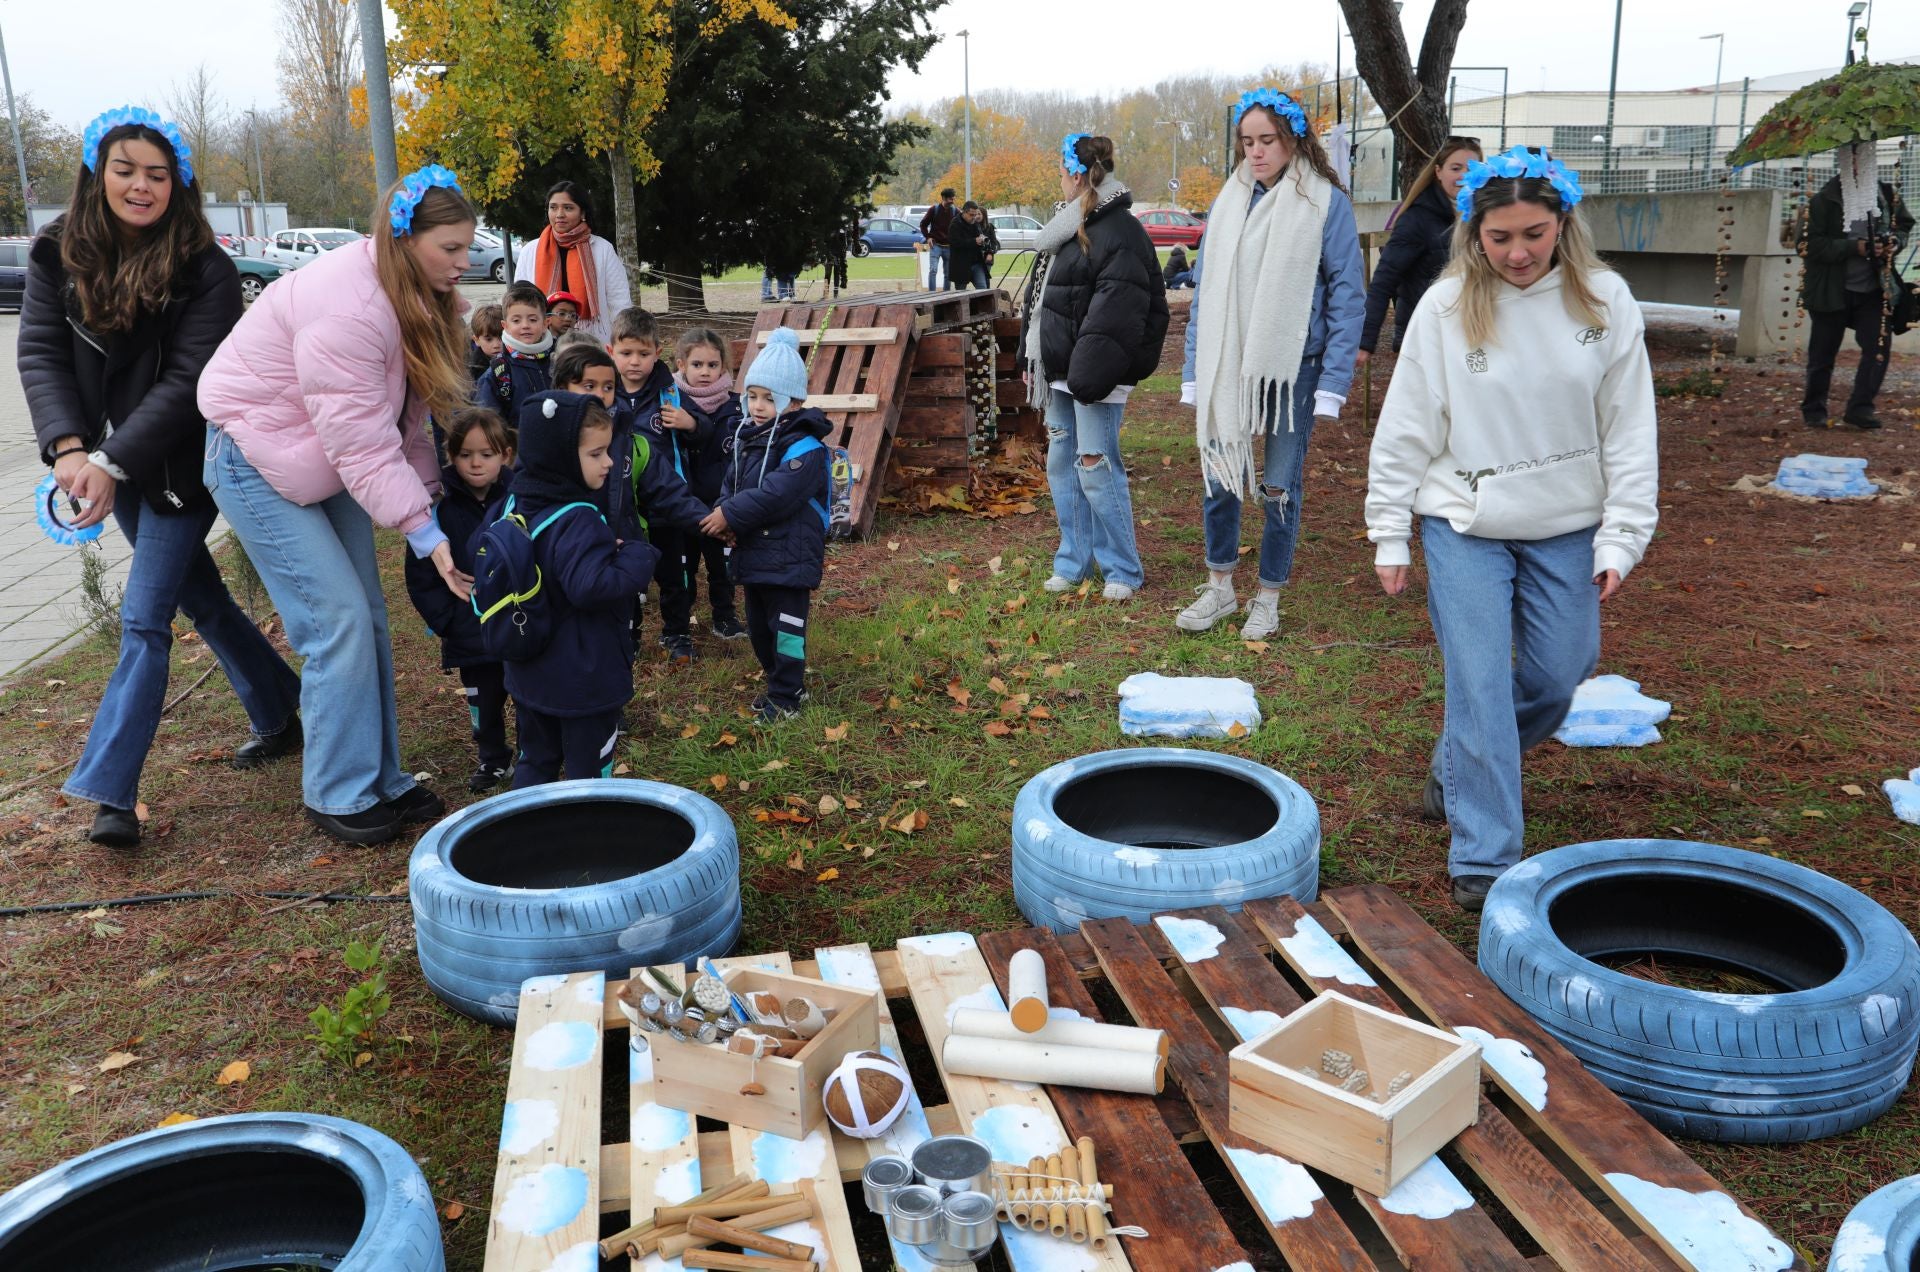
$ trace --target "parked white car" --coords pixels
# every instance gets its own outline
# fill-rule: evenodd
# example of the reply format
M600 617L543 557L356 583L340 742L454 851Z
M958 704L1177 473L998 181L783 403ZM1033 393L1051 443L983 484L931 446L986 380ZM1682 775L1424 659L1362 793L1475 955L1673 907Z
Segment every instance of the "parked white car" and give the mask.
M337 248L361 241L364 236L353 230L333 228L301 228L281 231L275 235L271 244L262 250L261 257L289 269L297 269L317 259L320 255Z
M1033 217L1021 214L1007 213L994 213L988 218L1004 253L1034 248L1040 231L1043 227L1041 222Z

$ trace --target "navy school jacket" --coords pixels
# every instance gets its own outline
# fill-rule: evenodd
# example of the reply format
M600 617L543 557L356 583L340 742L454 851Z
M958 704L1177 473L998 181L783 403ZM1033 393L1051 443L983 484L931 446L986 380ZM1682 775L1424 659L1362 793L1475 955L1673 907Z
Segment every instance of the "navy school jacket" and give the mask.
M827 450L821 445L789 460L787 450L804 437L825 438L832 426L819 409L803 408L780 417L771 425L759 425L746 418L726 440L721 502L727 521L738 539L730 557L733 578L740 584L814 589L822 580L826 538L825 523L816 502L823 508L827 497Z
M405 553L405 582L413 606L441 642L442 668L449 669L493 663L482 646L478 620L471 605L450 592L430 558L417 558L411 552ZM443 495L433 514L446 536L457 568L469 575L473 574L475 541L483 527L497 517L511 488L513 472L505 467L483 500L472 495L454 467L448 465L441 473Z
M615 466L607 484L609 523L617 529L621 538L641 538L661 529L694 533L711 508L711 500L700 500L673 468L670 450L658 438L656 406L654 432L640 434L647 437L649 453L644 470L634 472L634 440L637 432L631 413L616 401L613 448Z
M661 420L661 395L674 386L673 376L664 363L657 361L648 379L640 388L629 393L623 384L616 389L616 411L624 410L637 431L647 437L654 451L662 454L669 472L691 489L694 495L710 505L718 497L720 456L715 423L683 397L682 405L697 422L693 434L665 428Z
M725 444L741 421L743 410L739 394L731 393L712 415L705 413L688 398L683 397L682 405L696 421L691 462L684 475L697 498L710 502L718 502L727 460Z
M535 394L550 389L550 354L528 355L505 350L495 356L475 383L474 400L476 405L494 410L509 422L517 419L520 406ZM511 403L503 401L499 385L503 370L510 386Z

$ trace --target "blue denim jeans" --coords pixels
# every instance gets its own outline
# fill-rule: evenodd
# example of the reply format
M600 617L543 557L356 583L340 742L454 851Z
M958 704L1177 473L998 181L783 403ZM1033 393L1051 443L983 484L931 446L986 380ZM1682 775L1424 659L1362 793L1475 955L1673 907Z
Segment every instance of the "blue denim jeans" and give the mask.
M226 434L210 426L204 481L247 551L273 599L293 648L306 659L300 679L305 742L302 797L310 809L336 815L357 813L405 794L415 783L400 767L396 704L387 613L377 565L372 522L365 511L344 491L313 505L297 505L278 494Z
M1144 578L1136 541L1128 481L1118 442L1124 404L1080 404L1067 391L1049 390L1045 420L1049 439L1047 474L1062 539L1054 560L1054 574L1076 581L1088 578L1096 564L1105 581L1138 589Z
M951 286L950 269L950 247L928 243L928 290L946 290Z
M1322 369L1318 357L1304 361L1294 384L1291 417L1287 426L1267 432L1260 474L1264 520L1259 557L1259 582L1262 587L1277 588L1289 580L1297 542L1302 508L1304 463L1315 421L1313 400ZM1214 488L1202 498L1207 565L1210 570L1232 570L1238 562L1243 504L1237 494Z
M1421 529L1427 567L1429 614L1444 661L1445 724L1435 758L1452 835L1449 873L1497 875L1521 861L1524 836L1521 776L1521 754L1551 736L1566 717L1575 688L1596 669L1600 641L1598 589L1593 582L1593 528L1535 541L1484 539L1456 532L1444 518L1423 517Z
M124 809L136 806L139 778L161 716L168 684L172 623L176 611L185 614L219 662L258 736L273 736L292 725L299 702L299 679L230 596L204 541L218 513L212 505L164 516L143 505L138 492L123 486L115 500L112 514L134 550L121 608L120 656L97 709L80 762L62 788L71 797Z

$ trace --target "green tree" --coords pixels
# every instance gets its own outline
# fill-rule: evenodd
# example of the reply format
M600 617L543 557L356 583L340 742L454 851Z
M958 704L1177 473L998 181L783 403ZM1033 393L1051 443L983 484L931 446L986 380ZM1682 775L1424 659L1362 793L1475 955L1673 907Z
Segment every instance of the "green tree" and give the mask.
M81 163L81 139L79 134L56 123L48 113L35 106L27 94L16 95L21 137L33 203L64 204L71 195L74 180ZM26 202L19 188L18 165L15 161L11 127L0 126L0 221L11 234L25 234L27 225Z

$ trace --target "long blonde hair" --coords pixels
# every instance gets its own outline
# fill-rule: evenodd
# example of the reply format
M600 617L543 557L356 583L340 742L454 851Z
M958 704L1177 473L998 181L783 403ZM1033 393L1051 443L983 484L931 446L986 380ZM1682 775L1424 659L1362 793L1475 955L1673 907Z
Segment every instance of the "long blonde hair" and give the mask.
M1484 152L1477 138L1454 136L1446 139L1430 163L1423 168L1389 218L1389 227L1437 181L1440 172L1454 155L1464 150L1472 151L1476 157L1484 160Z
M1553 262L1562 270L1561 290L1568 313L1591 326L1605 326L1608 306L1594 292L1592 277L1606 268L1577 209L1562 212L1559 192L1544 178L1517 178L1492 178L1473 197L1471 214L1461 220L1454 230L1450 261L1443 276L1461 278L1462 290L1451 311L1461 316L1468 348L1482 348L1495 343L1495 302L1503 280L1478 243L1485 216L1494 209L1525 202L1548 209L1560 217L1560 232Z
M472 390L466 363L467 328L461 317L458 292L437 292L414 257L387 228L387 209L398 182L383 192L376 206L375 259L377 277L398 318L408 384L435 418L447 419L470 401ZM414 210L410 231L415 235L451 225L478 222L473 208L458 191L444 187L429 188Z

